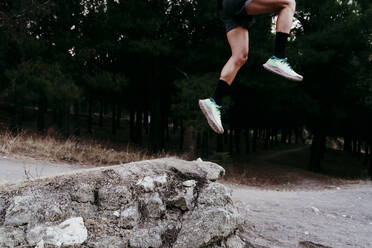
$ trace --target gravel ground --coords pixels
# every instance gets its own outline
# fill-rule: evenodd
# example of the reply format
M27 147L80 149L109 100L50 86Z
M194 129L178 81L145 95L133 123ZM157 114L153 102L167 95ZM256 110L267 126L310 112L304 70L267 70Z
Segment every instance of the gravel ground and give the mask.
M372 182L361 182L357 184L342 186L329 186L329 189L310 191L283 191L267 190L234 184L225 183L232 191L233 200L240 210L245 219L242 236L255 247L285 248L297 247L330 247L336 248L357 247L372 248ZM307 240L319 246L305 246ZM300 241L305 245L300 246Z

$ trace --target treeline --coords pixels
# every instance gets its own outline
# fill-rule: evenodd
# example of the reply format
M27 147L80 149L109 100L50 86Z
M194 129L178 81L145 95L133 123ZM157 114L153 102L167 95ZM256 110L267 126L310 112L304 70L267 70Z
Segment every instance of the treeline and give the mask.
M305 79L301 84L286 81L263 71L262 64L272 53L274 35L272 31L272 15L258 16L257 22L250 32L250 51L248 64L241 71L232 88L232 97L226 100L223 118L226 133L223 137L212 134L198 108L197 100L210 96L214 89L219 72L230 53L223 27L218 19L216 2L204 0L150 0L146 1L128 0L68 0L64 1L48 0L5 0L0 2L0 98L9 106L11 115L10 128L16 132L23 127L25 109L32 107L36 109L36 127L43 134L47 128L46 115L51 112L54 122L65 136L80 135L82 128L92 134L93 113L99 113L99 128L102 124L105 111L111 115L111 132L114 137L122 119L129 119L129 142L144 146L144 136L149 136L149 150L158 151L165 148L169 139L170 126L179 136L178 148L182 150L187 134L187 129L192 127L195 133L197 149L207 153L211 151L250 152L255 151L259 142L264 149L282 142L297 142L302 139L302 132L307 129L313 137L309 169L318 171L326 149L327 138L339 138L346 152L363 153L370 165L368 170L372 176L372 49L372 6L369 0L346 1L334 0L297 1L296 23L287 52L289 58ZM81 115L87 116L87 122L81 123ZM244 151L240 146L244 142Z

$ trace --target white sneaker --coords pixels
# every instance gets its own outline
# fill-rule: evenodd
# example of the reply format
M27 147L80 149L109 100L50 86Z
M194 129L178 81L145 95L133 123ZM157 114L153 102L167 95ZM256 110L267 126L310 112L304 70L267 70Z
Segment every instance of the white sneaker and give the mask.
M303 76L295 72L291 67L287 59L287 58L282 59L275 57L277 56L272 56L263 66L265 69L269 71L279 75L293 81L301 81L303 80Z
M216 104L214 100L211 98L209 99L199 100L199 105L210 126L216 133L220 134L224 133L224 130L222 126L221 119L221 114L220 110L222 107Z

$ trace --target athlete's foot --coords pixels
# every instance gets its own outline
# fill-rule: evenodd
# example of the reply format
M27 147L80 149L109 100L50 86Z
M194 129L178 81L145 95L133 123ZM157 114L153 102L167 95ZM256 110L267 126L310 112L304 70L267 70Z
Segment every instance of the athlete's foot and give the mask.
M207 99L199 100L199 105L210 126L216 133L221 134L224 132L221 121L221 106L217 105L213 99L211 98Z
M263 66L265 69L269 71L279 75L293 81L302 81L304 77L294 71L291 67L287 59L287 58L280 59L275 56L272 56Z

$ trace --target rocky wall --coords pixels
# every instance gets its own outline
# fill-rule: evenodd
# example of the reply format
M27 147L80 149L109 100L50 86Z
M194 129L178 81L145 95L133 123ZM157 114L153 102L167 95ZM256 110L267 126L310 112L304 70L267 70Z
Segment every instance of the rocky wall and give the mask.
M224 175L224 169L217 164L200 161L186 161L174 158L167 158L132 163L115 166L83 170L76 173L45 178L0 186L0 247L84 247L111 248L122 247L145 248L191 248L206 247L243 248L245 244L237 234L242 220L233 204L230 193L225 186L215 181Z

